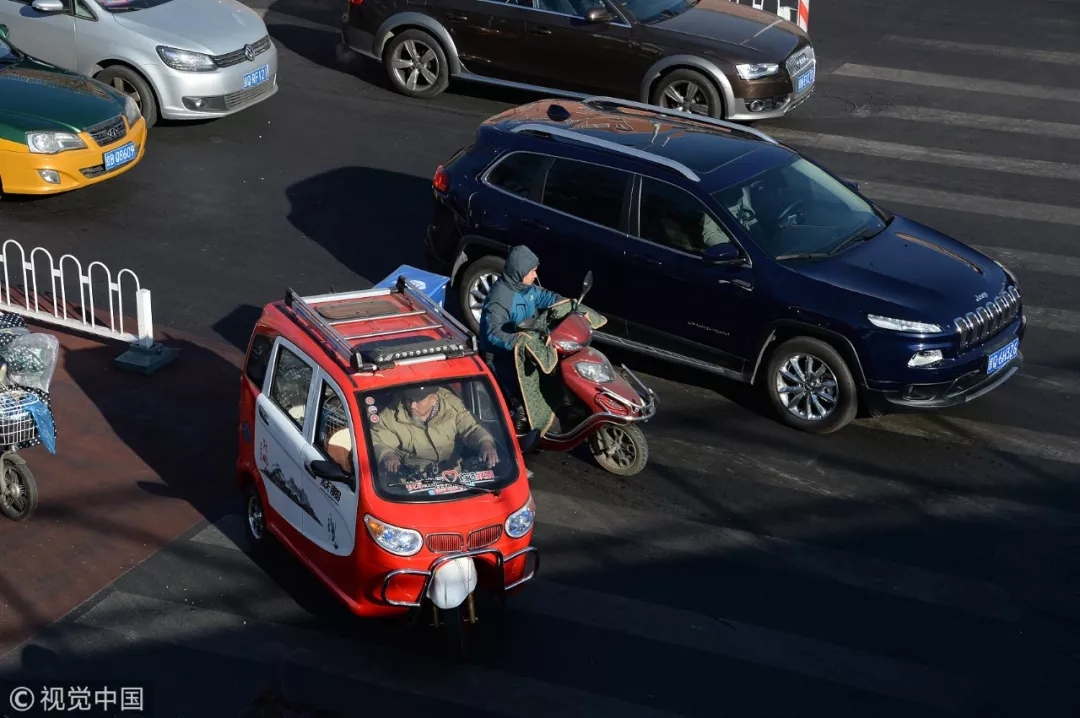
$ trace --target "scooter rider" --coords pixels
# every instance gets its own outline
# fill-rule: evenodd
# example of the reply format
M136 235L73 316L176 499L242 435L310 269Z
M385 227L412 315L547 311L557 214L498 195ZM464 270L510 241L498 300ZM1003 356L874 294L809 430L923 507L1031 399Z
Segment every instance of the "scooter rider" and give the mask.
M502 275L492 287L484 303L479 324L479 343L485 359L491 368L511 406L516 430L520 433L526 431L528 420L520 394L513 353L517 324L565 299L560 295L535 285L539 258L525 245L517 245L508 255Z

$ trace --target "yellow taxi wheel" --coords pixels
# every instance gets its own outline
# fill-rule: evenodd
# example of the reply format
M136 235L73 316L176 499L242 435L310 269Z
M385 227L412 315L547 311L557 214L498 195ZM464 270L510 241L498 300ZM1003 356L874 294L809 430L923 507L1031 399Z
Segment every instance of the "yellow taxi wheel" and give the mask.
M117 65L105 69L95 75L95 79L111 86L129 96L136 102L139 107L147 127L155 125L158 119L158 109L155 95L149 84L139 73L127 67Z

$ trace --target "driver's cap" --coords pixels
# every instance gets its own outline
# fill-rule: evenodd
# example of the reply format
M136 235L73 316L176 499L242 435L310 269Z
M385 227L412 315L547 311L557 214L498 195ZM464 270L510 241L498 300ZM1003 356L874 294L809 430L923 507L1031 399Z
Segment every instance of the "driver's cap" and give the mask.
M404 399L408 402L416 402L421 401L427 397L437 392L437 387L433 385L421 385L408 388L404 393Z

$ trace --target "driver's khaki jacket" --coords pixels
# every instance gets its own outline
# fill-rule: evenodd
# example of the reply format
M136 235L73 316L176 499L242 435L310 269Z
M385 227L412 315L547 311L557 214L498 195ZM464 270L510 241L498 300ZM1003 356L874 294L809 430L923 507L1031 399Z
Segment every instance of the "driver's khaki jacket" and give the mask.
M403 462L414 465L423 465L429 462L438 462L448 469L460 460L462 444L477 451L484 442L494 443L490 433L481 426L456 395L446 388L439 388L437 392L439 404L434 414L426 424L412 418L406 406L401 401L385 408L379 413L379 422L371 425L371 436L377 464L390 452L396 452Z

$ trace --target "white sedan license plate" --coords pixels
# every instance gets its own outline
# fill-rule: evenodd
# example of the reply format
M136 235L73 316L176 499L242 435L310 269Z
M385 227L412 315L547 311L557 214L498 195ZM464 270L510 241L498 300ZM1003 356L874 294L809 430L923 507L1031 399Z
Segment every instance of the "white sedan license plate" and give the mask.
M1015 339L1004 347L992 353L988 357L986 373L989 375L996 372L1008 364L1018 356L1019 339Z
M122 146L104 153L103 158L103 163L105 171L109 171L128 163L135 159L138 153L137 147L134 142L130 142Z
M815 77L816 67L812 67L808 71L801 75L796 80L796 93L800 93L802 92L813 84Z
M243 79L243 89L249 89L265 82L270 78L269 65L265 65L256 70L246 74Z

